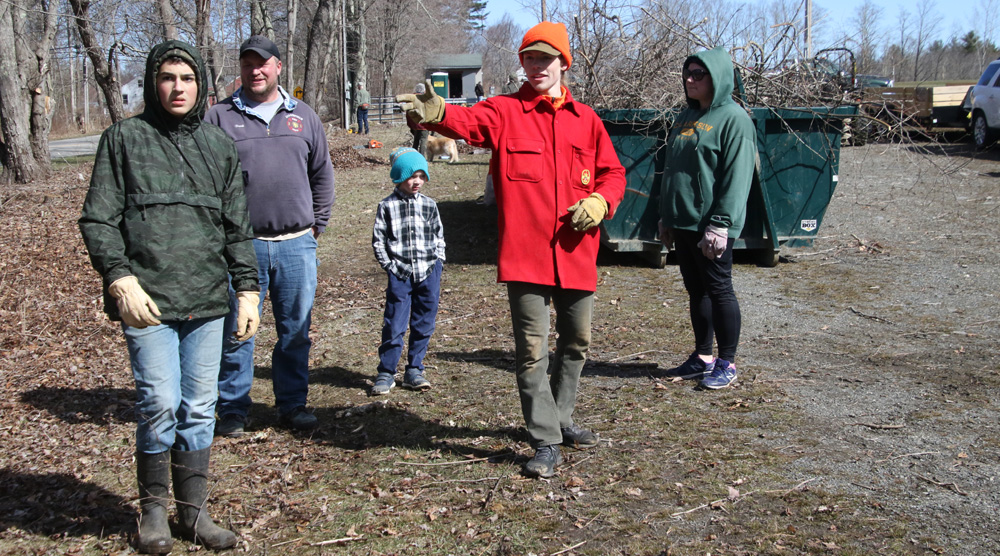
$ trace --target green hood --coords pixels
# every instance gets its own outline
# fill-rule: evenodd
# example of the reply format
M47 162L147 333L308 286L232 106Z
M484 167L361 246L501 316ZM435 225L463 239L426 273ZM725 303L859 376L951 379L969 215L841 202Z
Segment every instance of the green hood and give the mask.
M729 53L723 47L717 47L710 50L703 51L688 57L682 66L686 70L691 62L696 61L707 69L712 78L714 89L711 107L716 107L732 101L732 94L734 87L734 67ZM704 110L710 107L700 107L698 102L688 97L687 101L690 108Z
M199 52L194 46L180 40L169 40L155 46L151 49L146 62L143 94L145 103L144 116L160 129L193 131L201 124L207 108L207 98L208 90L205 64ZM159 100L156 84L156 78L159 67L166 59L174 55L186 61L194 69L198 88L196 103L190 112L179 120L164 109Z

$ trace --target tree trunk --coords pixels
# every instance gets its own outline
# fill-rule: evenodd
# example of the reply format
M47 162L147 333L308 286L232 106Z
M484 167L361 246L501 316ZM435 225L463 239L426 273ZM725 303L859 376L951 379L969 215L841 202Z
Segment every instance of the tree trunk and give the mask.
M89 0L69 0L72 8L81 42L94 68L94 78L101 89L107 105L111 121L115 123L125 118L125 114L121 92L121 84L114 71L116 42L108 50L107 60L104 58L101 48L97 43L96 35L90 23L89 8L90 4Z
M356 114L357 102L357 83L366 81L367 73L367 28L364 13L364 0L347 0L348 35L347 40L349 62L352 70L351 75L351 114Z
M178 30L174 22L174 11L170 2L170 0L157 0L157 5L162 22L163 34L165 40L174 40L179 38Z
M265 0L251 0L250 4L251 8L251 35L262 35L274 41L274 32L272 23L268 11L267 5Z
M331 23L333 10L333 0L319 0L307 35L306 58L303 85L304 93L303 100L318 111L321 97L321 77L325 72L328 59L324 55L330 42L336 40Z
M50 157L48 141L53 109L53 100L49 94L51 90L50 59L52 52L52 46L57 28L57 10L56 3L49 0L42 0L40 7L44 15L41 33L33 52L32 82L26 83L31 100L30 128L32 149L36 160L43 171L47 173Z
M297 24L298 0L287 0L288 24L286 56L286 60L283 66L283 72L285 75L285 88L289 91L293 91L295 86L294 73L295 49L294 42Z
M14 180L20 183L28 183L40 174L40 169L32 153L29 131L27 105L24 100L23 91L15 51L15 36L11 8L9 4L0 10L0 131L3 137L3 163L13 174Z

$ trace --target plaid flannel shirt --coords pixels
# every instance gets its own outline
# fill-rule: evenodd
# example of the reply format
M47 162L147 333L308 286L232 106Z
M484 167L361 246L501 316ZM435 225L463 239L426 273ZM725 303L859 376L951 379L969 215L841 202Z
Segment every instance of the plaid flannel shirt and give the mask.
M372 241L375 257L382 268L404 281L412 275L415 284L426 279L437 260L445 261L445 244L442 225L438 208L434 200L422 194L407 195L396 189L378 205Z

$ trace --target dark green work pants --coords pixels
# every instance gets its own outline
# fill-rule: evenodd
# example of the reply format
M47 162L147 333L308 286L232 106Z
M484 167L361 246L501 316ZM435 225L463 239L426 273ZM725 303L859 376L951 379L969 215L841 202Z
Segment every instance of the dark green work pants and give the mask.
M517 282L510 282L508 288L516 351L516 374L523 414L533 447L561 444L562 440L561 428L572 424L580 376L590 344L594 292ZM548 377L548 338L550 327L550 304L556 309L556 347L550 375Z

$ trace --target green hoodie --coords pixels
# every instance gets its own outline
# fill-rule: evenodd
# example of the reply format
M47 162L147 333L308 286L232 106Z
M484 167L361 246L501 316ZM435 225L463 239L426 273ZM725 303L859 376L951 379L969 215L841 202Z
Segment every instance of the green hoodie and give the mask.
M698 102L688 97L688 108L678 115L669 134L667 164L661 192L660 217L666 228L703 232L709 225L729 229L729 237L738 237L744 226L747 200L755 166L756 154L755 128L747 112L732 99L734 84L732 59L724 49L718 47L691 56L684 61L684 69L695 60L707 69L713 81L714 91L712 104L704 109Z
M246 205L241 167L234 143L219 127L203 122L208 89L204 63L196 48L182 41L168 41L154 47L147 58L144 86L144 113L109 126L100 139L91 180L79 224L93 267L103 276L105 310L112 320L120 320L116 303L107 293L107 286L121 278L132 274L160 309L162 321L215 317L229 313L229 280L237 291L258 291L257 264ZM161 64L173 55L183 59L194 69L199 91L194 108L181 119L170 115L159 102L156 77Z

